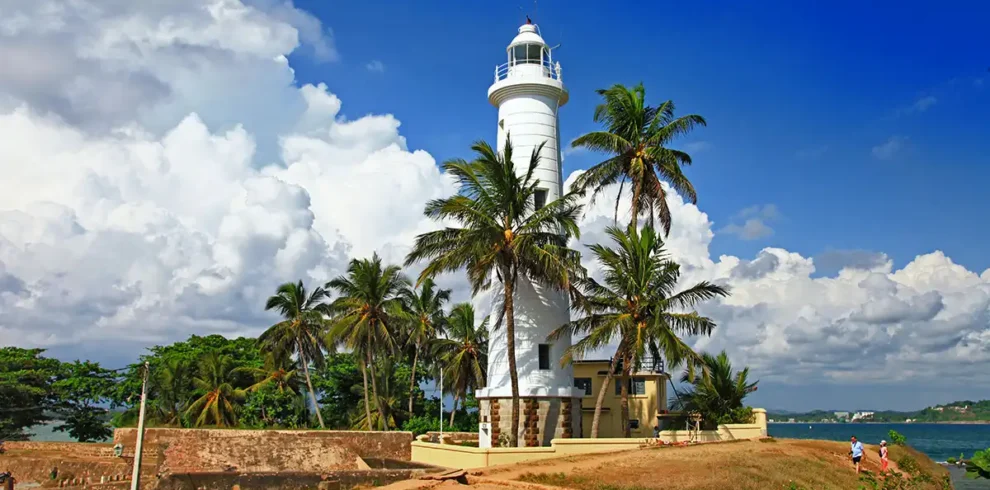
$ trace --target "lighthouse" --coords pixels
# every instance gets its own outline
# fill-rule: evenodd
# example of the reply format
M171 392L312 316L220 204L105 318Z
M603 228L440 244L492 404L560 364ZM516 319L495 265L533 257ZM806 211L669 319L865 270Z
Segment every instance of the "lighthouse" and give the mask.
M539 165L534 174L540 183L535 198L536 209L556 199L563 193L558 111L568 100L568 93L562 81L561 67L535 25L528 18L507 47L507 62L495 67L494 81L488 90L488 101L498 109L497 150L503 152L508 138L513 146L513 161L517 173L524 174L528 168L532 152L542 144ZM520 400L519 446L548 446L553 438L581 437L581 398L584 392L574 389L573 367L560 365L561 356L571 343L569 338L551 342L546 339L552 331L569 321L570 311L566 293L543 287L520 275L515 290L515 348ZM505 325L490 332L487 387L477 390L480 420L479 447L490 447L504 444L511 430L512 398Z

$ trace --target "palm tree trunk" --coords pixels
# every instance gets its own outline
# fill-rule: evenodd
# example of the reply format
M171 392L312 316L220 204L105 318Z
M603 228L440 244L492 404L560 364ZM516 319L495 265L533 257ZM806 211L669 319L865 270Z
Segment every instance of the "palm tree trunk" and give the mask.
M622 353L621 345L620 346L613 357L605 378L601 387L596 401L595 410L591 427L590 438L597 438L599 430L601 414L608 387L613 376L614 368L617 364Z
M413 361L412 366L412 372L410 380L410 385L408 405L408 413L411 418L413 414L414 402L414 394L416 375L416 370L418 358L419 350L419 342L416 342Z
M630 372L629 359L629 355L623 355L623 363L622 382L620 394L621 398L620 403L621 421L623 429L623 437L629 438L631 435L629 424L629 379L630 381L629 372Z
M633 188L633 192L631 210L632 215L631 220L631 227L635 230L638 226L638 215L640 211L639 206L639 201L641 193L642 179L641 178L634 182Z
M456 412L459 399L459 393L455 392L453 400L453 407L451 413L450 419L449 420L448 427L453 427Z
M388 430L385 411L381 407L382 404L377 391L377 378L373 361L370 350L367 352L368 364L370 367L371 380L372 384L372 395L376 403L381 419L381 424L383 427L383 432Z
M304 371L306 381L309 393L313 404L315 408L317 418L321 429L325 429L324 423L320 409L312 384L308 368L308 363L301 345L298 348L299 359Z
M520 407L519 386L515 350L515 335L513 295L514 291L514 278L509 270L502 270L502 276L505 280L504 287L505 316L506 322L507 352L510 375L512 401L511 422L510 447L518 447Z
M370 403L369 398L367 367L366 361L363 358L360 362L363 377L364 397L364 401L366 416L367 423L369 431L373 430L372 424L372 420L370 408Z

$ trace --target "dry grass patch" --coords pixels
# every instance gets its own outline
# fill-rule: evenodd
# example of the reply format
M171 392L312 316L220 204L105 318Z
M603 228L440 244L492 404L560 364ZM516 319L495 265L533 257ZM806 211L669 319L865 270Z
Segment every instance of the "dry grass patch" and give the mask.
M907 448L899 448L898 453L913 460L919 469L918 475L900 479L908 486L874 487L870 481L860 481L848 457L848 444L824 441L775 440L772 444L750 441L733 444L709 444L664 451L633 451L614 456L599 464L595 461L587 461L579 465L560 465L554 468L529 468L527 472L515 475L516 479L527 482L584 490L640 490L655 489L678 490L720 490L724 489L753 490L786 489L791 490L817 490L882 489L943 490L940 468L924 456ZM871 473L879 473L879 457L874 454L865 458L864 467Z

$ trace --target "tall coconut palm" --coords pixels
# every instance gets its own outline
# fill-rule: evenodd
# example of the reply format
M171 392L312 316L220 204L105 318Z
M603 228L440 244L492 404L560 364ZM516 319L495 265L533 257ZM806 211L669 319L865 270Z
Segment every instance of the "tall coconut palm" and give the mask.
M352 428L360 430L372 430L376 427L398 428L403 420L407 420L409 415L403 410L404 390L397 377L393 377L394 367L394 360L387 356L376 360L375 375L378 381L372 385L377 386L379 391L373 395L372 401L374 410L360 415L353 420ZM372 418L367 418L369 413Z
M390 355L396 350L395 338L401 315L402 305L399 294L411 284L396 265L383 266L380 256L374 254L371 259L355 259L350 262L346 275L336 278L327 283L327 289L337 292L338 296L330 305L328 310L333 318L330 336L351 349L359 360L363 375L366 418L372 420L368 389L369 369L371 373L371 394L376 399L375 406L379 407L377 381L375 370L375 353ZM389 429L383 412L380 418L383 430Z
M576 285L583 293L576 296L575 307L583 311L584 316L568 323L552 333L550 339L573 335L585 335L565 352L561 363L566 363L588 352L606 347L616 338L619 342L611 364L615 368L621 360L622 372L621 403L623 424L628 438L628 376L651 345L665 357L668 366L679 364L686 360L700 361L700 357L678 335L709 335L716 325L711 319L689 310L700 302L729 294L722 287L703 281L687 289L675 292L679 277L679 266L667 258L660 235L647 225L640 231L631 225L625 231L615 226L606 230L613 242L612 248L599 244L589 246L602 268L602 283L590 277L581 279ZM615 369L609 369L597 399L591 431L592 437L597 437L603 400Z
M300 279L297 283L285 283L278 287L276 295L270 297L267 301L265 310L276 310L284 319L267 329L259 338L259 344L263 351L284 357L289 353L295 353L302 368L309 394L321 429L325 427L310 376L309 364L313 363L317 367L322 366L325 359L324 352L332 350L332 345L326 342L326 325L325 316L327 292L324 288L317 287L309 294Z
M475 326L475 311L471 303L462 303L453 307L447 321L447 338L438 340L436 351L444 366L444 376L454 396L454 404L449 425L453 425L454 415L456 413L458 400L467 398L467 394L485 386L488 354L488 317L479 325Z
M411 287L404 288L399 294L403 307L402 309L407 342L413 351L408 402L408 411L412 414L416 382L416 372L420 352L431 340L435 339L443 332L445 316L443 308L445 303L449 301L451 290L438 288L432 279L428 278L422 282L417 290Z
M695 114L676 117L674 103L669 100L656 107L647 106L645 99L645 89L642 84L629 88L618 83L609 88L596 91L605 99L595 110L594 120L605 125L604 130L592 132L579 137L572 142L572 146L585 148L610 155L608 159L590 168L576 179L573 187L582 191L593 190L592 199L610 185L620 183L620 188L616 200L616 221L623 190L627 181L632 185L631 223L636 226L639 215L649 213L649 223L653 226L657 214L665 234L670 234L671 216L662 182L666 182L679 193L693 203L697 201L695 189L682 171L681 166L692 164L690 154L667 147L675 138L706 124L704 118Z
M237 375L232 357L212 352L201 358L198 364L198 374L193 379L193 385L202 395L185 410L186 417L194 418L194 425L198 427L209 424L219 427L232 427L237 425L237 412L239 403L244 400L246 392L237 386Z
M700 413L706 426L712 429L723 423L746 423L751 421L745 420L734 420L735 411L743 407L743 401L746 396L757 389L757 382L748 382L749 368L734 372L726 352L722 352L716 356L709 353L701 353L701 364L707 371L708 376L700 376L686 368L681 378L681 383L688 383L693 386L678 400L677 405L683 410Z
M568 240L579 235L577 223L581 208L576 194L568 193L538 209L535 208L535 197L541 184L534 176L543 144L534 149L526 166L518 170L513 162L513 148L508 137L503 152L499 153L483 141L471 146L476 155L474 161L452 160L443 163L443 170L456 178L461 192L453 197L429 201L424 214L439 222L456 224L441 230L420 234L406 260L407 265L423 260L429 260L418 281L444 273L466 269L474 294L490 288L496 278L502 289L501 309L496 314L495 329L505 320L512 397L511 446L518 446L519 418L519 390L515 350L514 292L519 278L551 288L569 290L574 277L583 274L578 252L567 248Z

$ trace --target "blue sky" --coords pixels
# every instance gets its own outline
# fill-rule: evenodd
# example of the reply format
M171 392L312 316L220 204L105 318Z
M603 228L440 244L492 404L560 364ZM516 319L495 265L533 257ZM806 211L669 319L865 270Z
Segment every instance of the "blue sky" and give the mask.
M983 190L990 179L990 35L985 24L990 6L943 3L934 11L929 4L832 2L816 5L779 2L735 6L733 2L688 4L644 2L613 8L598 2L568 2L541 0L534 16L549 44L562 44L558 54L572 101L561 111L562 136L566 141L595 127L590 115L598 99L593 90L613 84L644 82L650 102L673 99L681 113L701 113L710 123L681 142L693 144L696 164L688 172L699 191L699 204L719 229L738 220L736 215L749 206L773 204L781 215L770 225L773 235L746 241L730 234L717 235L712 245L713 256L726 253L749 256L766 246L779 246L811 257L833 249L886 252L898 268L921 253L941 249L955 261L976 272L990 267L990 259L977 244L990 241L990 229L979 224L990 202ZM342 98L347 115L390 112L400 119L410 148L424 148L439 160L466 155L471 140L494 137L496 110L484 100L493 67L504 60L504 47L533 4L492 2L361 2L333 3L300 1L298 6L312 12L331 26L343 59L333 65L313 64L303 51L293 62L300 82L324 81ZM565 170L585 168L597 161L593 154L569 154L565 159ZM374 59L383 63L383 73L366 68Z

